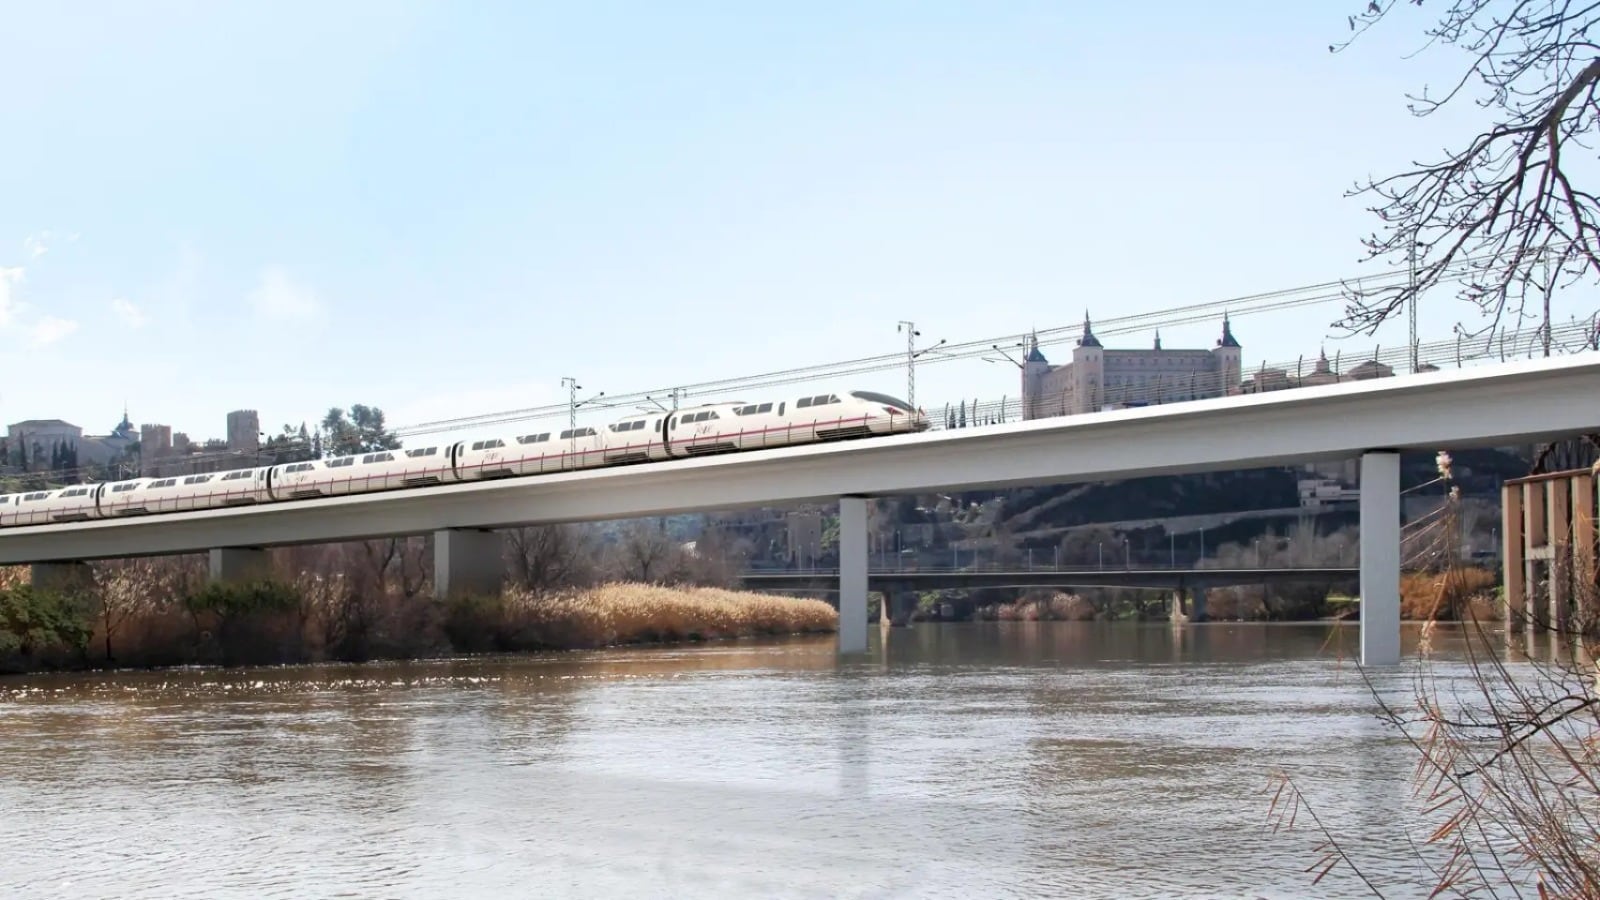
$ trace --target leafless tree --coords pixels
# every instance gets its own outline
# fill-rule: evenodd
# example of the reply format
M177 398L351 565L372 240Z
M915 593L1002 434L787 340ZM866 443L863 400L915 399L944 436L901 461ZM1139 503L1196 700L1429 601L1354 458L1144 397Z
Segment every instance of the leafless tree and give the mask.
M514 580L530 589L546 589L585 585L593 581L596 573L595 544L591 532L581 526L569 525L552 525L512 529L506 532L509 560Z
M625 580L652 583L665 583L674 580L674 575L682 560L682 550L666 532L662 520L637 520L627 524L621 532L619 541L614 550L613 565L617 576Z
M1476 102L1490 123L1465 145L1432 162L1414 163L1399 172L1360 184L1350 195L1372 195L1385 232L1362 240L1370 258L1405 263L1415 247L1416 282L1348 289L1346 315L1337 325L1350 333L1371 333L1415 295L1443 283L1459 282L1461 298L1476 306L1487 322L1462 331L1473 336L1494 333L1505 318L1531 319L1530 304L1543 303L1552 287L1600 275L1600 235L1597 231L1597 198L1580 182L1584 164L1593 159L1588 139L1600 113L1600 46L1591 32L1600 18L1600 4L1567 0L1445 0L1437 21L1425 29L1426 47L1453 47L1465 56L1465 68L1442 92L1410 96L1409 110L1423 118L1452 103ZM1329 48L1337 53L1394 12L1399 0L1370 0L1362 12L1349 18L1352 38ZM1600 317L1590 317L1584 344L1600 343Z

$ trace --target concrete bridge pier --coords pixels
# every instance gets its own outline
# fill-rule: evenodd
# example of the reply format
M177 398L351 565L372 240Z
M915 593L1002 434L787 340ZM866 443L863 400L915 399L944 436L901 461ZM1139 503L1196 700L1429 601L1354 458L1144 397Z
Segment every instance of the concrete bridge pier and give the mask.
M908 625L918 603L918 594L899 584L889 584L882 588L883 602L880 612L880 622L886 627L902 627Z
M70 593L91 587L93 583L93 571L86 563L78 561L43 563L32 564L30 578L32 586L37 590L47 592Z
M1207 621L1207 587L1202 585L1176 587L1171 594L1169 619L1175 624ZM1185 600L1187 596L1188 602L1186 607Z
M266 551L261 548L235 547L231 548L214 548L209 551L209 578L210 582L239 583L265 579L271 574L270 560Z
M1360 565L1360 631L1361 665L1366 666L1394 666L1400 663L1400 455L1398 451L1372 450L1361 456L1359 489Z
M844 495L840 500L839 548L839 607L837 653L841 655L866 653L867 648L868 626L867 594L868 590L868 533L866 497Z
M459 594L489 594L502 590L505 574L502 534L493 531L473 529L444 529L434 532L434 569L433 580L435 597L442 601Z

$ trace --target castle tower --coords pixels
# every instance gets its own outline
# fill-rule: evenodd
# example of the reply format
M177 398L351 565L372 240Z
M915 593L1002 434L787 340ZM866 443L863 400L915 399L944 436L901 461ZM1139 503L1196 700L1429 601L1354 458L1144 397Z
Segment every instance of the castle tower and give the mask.
M1073 352L1073 370L1074 394L1073 413L1097 412L1103 404L1103 375L1104 365L1103 346L1093 333L1089 315L1086 309L1083 332Z
M1051 367L1039 348L1036 330L1029 336L1021 374L1022 381L1023 415L1024 419L1034 419L1044 415L1049 399L1044 397L1044 380Z
M1215 390L1215 396L1228 396L1240 393L1242 380L1242 348L1231 331L1230 319L1225 312L1222 327L1222 334L1212 352L1215 363L1214 368L1218 381Z

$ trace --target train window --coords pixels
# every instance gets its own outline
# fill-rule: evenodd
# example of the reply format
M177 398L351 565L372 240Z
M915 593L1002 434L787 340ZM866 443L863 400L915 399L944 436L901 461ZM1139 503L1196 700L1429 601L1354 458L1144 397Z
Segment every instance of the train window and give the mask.
M524 444L538 443L550 440L550 433L542 433L540 434L533 434L522 436L517 439L519 443Z
M223 476L221 480L237 480L250 477L252 473L250 470L237 470L239 471L232 472Z
M807 397L798 399L796 404L797 408L804 408L809 407L812 403L812 398Z
M195 484L207 482L211 480L211 475L196 475L194 476L190 476L184 479L184 484Z
M575 430L573 429L569 429L567 430L563 430L560 434L560 439L568 439L574 436Z
M355 457L346 457L328 461L326 465L331 468L352 466L355 462ZM296 467L295 471L305 470L310 468L310 464L302 464L302 467Z
M436 455L438 447L430 447L428 448L421 448L404 451L408 457L413 457L413 458Z
M135 489L139 485L136 483L127 483L123 484L117 484L112 487L112 492L123 492Z
M786 402L780 402L777 411L780 416L785 414Z

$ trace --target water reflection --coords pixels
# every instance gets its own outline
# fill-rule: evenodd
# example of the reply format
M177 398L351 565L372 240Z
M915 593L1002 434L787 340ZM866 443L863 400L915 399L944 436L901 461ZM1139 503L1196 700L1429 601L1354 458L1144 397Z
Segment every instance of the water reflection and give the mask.
M1370 855L1390 897L1421 892L1405 847L1411 756L1375 716L1369 688L1352 666L1357 630L1341 625L997 623L872 630L873 650L863 660L837 661L830 638L411 663L0 679L0 804L10 820L0 835L0 895L11 897L539 896L920 897L1364 896L1347 878L1309 886L1316 835L1266 829L1265 775L1275 765L1297 772L1321 815ZM1459 659L1460 635L1444 628L1430 638L1437 656ZM1409 693L1411 665L1375 679L1380 690ZM1404 644L1413 653L1422 635L1409 627Z

